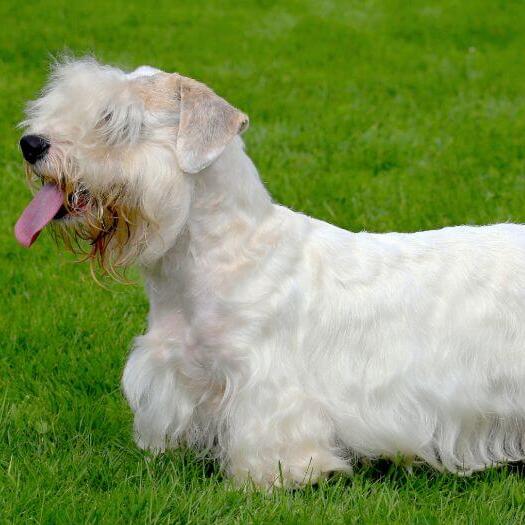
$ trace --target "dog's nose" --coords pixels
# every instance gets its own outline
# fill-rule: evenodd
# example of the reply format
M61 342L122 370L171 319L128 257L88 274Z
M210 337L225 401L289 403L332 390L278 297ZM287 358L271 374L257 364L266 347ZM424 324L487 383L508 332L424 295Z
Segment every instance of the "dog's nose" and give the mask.
M38 135L24 135L20 141L20 145L24 159L30 163L33 164L38 160L44 157L46 153L50 146L50 143L44 138Z

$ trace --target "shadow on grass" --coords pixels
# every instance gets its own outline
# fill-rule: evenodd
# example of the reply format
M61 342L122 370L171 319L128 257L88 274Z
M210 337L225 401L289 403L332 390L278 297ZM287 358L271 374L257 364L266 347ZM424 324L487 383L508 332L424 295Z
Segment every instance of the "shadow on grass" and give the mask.
M379 459L371 462L355 462L353 474L335 474L318 484L300 488L287 488L284 492L297 493L306 490L315 492L335 486L348 489L357 484L371 486L384 485L396 491L402 491L425 487L429 489L435 488L460 493L467 491L474 485L490 481L509 474L520 478L525 477L525 462L517 462L476 472L469 476L461 476L451 473L438 471L426 464L415 464L411 470L390 460ZM190 449L185 448L154 456L148 453L137 451L137 458L141 458L150 479L158 483L165 483L177 477L177 483L189 490L198 485L214 484L225 485L237 491L224 474L216 460L204 458Z

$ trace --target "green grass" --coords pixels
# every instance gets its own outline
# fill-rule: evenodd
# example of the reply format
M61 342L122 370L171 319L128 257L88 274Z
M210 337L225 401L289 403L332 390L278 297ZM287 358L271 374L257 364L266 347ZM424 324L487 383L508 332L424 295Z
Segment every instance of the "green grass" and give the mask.
M525 4L521 1L329 1L171 1L133 3L128 0L79 2L56 0L24 2L0 2L0 153L2 166L0 220L0 345L0 521L20 523L271 523L523 523L525 519L525 479L516 468L490 471L465 479L418 468L412 476L395 466L358 467L354 477L332 479L318 487L294 492L277 491L270 495L235 491L221 476L215 466L184 450L151 460L135 448L131 438L131 414L119 390L120 373L133 336L144 330L147 303L141 286L110 285L107 291L93 283L87 269L56 248L47 234L29 251L16 246L11 228L28 199L17 144L23 103L38 92L45 78L50 55L68 49L78 54L93 52L102 60L128 67L148 63L203 80L251 116L251 129L245 136L248 149L276 200L352 230L417 230L462 223L525 222Z

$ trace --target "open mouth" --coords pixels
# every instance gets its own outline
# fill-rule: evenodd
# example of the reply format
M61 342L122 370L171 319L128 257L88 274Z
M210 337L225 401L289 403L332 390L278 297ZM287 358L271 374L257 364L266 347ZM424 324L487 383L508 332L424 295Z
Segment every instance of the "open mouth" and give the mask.
M63 203L54 216L52 220L58 220L66 218L74 217L78 216L84 212L87 206L88 200L88 194L87 190L81 190L74 193L68 194L66 199L63 200L67 202L67 206Z
M85 208L87 204L87 192L83 191L73 194L66 195L56 184L48 183L43 186L23 212L15 226L15 236L19 243L26 247L30 247L35 241L44 227L52 221L64 219L67 217L79 215Z
M69 215L69 213L67 209L63 204L59 209L55 215L52 220L58 220L63 218Z

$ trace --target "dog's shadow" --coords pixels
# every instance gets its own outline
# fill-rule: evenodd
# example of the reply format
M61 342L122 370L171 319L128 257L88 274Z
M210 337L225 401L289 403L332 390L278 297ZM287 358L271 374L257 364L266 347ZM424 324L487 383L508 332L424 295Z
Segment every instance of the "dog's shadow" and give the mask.
M520 477L524 477L525 479L525 462L521 460L521 462L508 463L504 468L509 472L514 474Z
M453 486L456 491L468 490L473 484L494 478L494 476L505 475L517 476L525 479L525 461L508 463L500 466L489 467L484 470L475 472L470 475L463 476L447 472L441 472L424 463L416 464L410 468L405 467L393 461L385 459L376 459L378 460L354 463L354 475L342 476L338 482L349 487L353 485L355 476L359 476L361 480L373 483L386 483L395 489L402 489L409 485L420 482L423 477L428 485L436 484L444 488Z
M326 485L331 486L335 485L349 489L355 485L357 477L360 483L370 484L386 484L394 490L403 490L421 482L423 477L428 485L436 484L444 488L451 488L451 480L455 491L466 491L475 483L488 479L502 471L511 475L525 478L525 462L516 462L474 473L469 476L459 476L449 473L440 472L427 465L418 464L409 469L393 461L384 459L377 459L373 461L354 461L353 466L353 474L335 474L319 484L308 485L309 490L317 491L322 490ZM156 456L143 453L143 459L148 465L147 469L150 475L158 480L175 475L181 484L189 489L194 486L196 479L205 484L230 485L228 478L221 469L218 461L203 457L189 449L181 449ZM289 492L295 493L302 491L304 487L283 489Z

